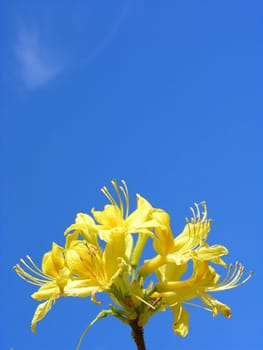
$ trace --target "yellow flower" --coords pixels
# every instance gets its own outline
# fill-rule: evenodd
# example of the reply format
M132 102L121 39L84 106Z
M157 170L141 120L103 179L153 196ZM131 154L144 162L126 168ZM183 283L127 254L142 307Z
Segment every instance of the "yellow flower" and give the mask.
M122 181L123 186L118 186L116 179L111 182L117 194L119 205L115 200L106 187L102 187L102 191L112 204L105 205L103 212L92 209L92 212L95 219L99 224L97 228L101 239L105 240L107 242L115 239L115 235L122 233L143 233L145 232L151 234L150 230L153 226L154 222L150 220L150 215L152 211L152 206L144 198L137 194L137 209L130 214L129 213L129 196L128 189L125 182ZM121 191L125 200L125 205L123 202Z
M69 226L66 230L64 234L66 235L72 231L76 234L80 234L87 242L96 246L99 247L98 240L98 232L96 224L92 217L86 214L82 213L78 213L74 224Z
M83 297L91 296L91 300L96 303L98 303L94 295L98 292L109 292L114 281L124 269L127 264L125 261L129 260L129 257L131 249L131 243L126 235L121 235L111 242L106 244L104 251L99 247L88 243L84 240L72 240L68 246L66 252L66 264L73 277L68 283L64 291L69 295Z
M126 183L122 179L122 186L118 186L116 180L112 180L112 184L116 192L118 200L116 201L105 186L102 189L103 194L107 197L111 204L106 204L103 211L97 211L92 208L92 213L96 222L88 214L78 213L75 224L74 224L67 228L65 235L73 231L80 234L87 242L99 247L98 241L98 237L104 241L113 244L114 241L123 240L127 241L127 247L130 249L125 256L129 256L133 247L133 239L132 234L135 233L139 234L136 246L131 257L131 264L136 267L147 239L149 236L153 236L152 228L163 224L156 221L152 214L155 210L147 200L137 194L137 208L129 215L129 195ZM121 236L127 236L125 238Z
M40 287L38 291L32 294L32 298L39 301L48 300L40 304L37 308L32 319L31 328L34 333L36 332L36 326L37 322L43 319L52 306L60 296L66 295L64 291L70 277L70 272L65 265L64 254L64 249L55 243L52 243L52 250L44 254L42 261L42 270L37 266L29 256L27 256L28 263L22 259L19 261L24 265L28 272L18 264L14 268L17 274L24 280L29 283L36 285Z
M243 281L242 278L244 271L243 265L236 263L234 270L231 264L228 268L227 276L220 283L220 277L212 266L210 266L208 261L193 260L193 272L191 277L184 280L179 280L183 276L187 268L186 264L182 265L177 265L174 263L169 263L159 268L156 274L159 280L159 282L155 284L156 290L155 297L160 297L167 306L169 306L174 314L174 332L182 336L186 336L188 332L188 312L182 306L183 304L187 304L203 308L212 312L213 316L216 316L220 311L226 318L231 318L231 309L226 305L222 303L209 294L207 292L215 292L234 288L243 284L251 277L251 273ZM199 298L205 306L201 306L194 304L188 301L196 298Z
M108 198L111 204L106 204L103 211L97 211L92 208L92 213L95 219L98 224L96 224L92 217L86 214L78 213L75 224L70 226L65 232L66 235L71 231L78 231L79 234L90 243L97 245L96 244L97 234L104 241L108 242L115 238L116 235L124 233L126 234L135 233L146 233L151 234L150 229L154 226L154 222L150 218L150 214L152 211L152 206L143 198L139 195L137 195L137 209L129 215L129 195L126 183L122 181L122 186L118 186L116 180L112 180L112 184L116 192L119 204L104 186L102 189L103 194Z
M223 245L210 245L206 242L210 231L212 222L208 219L206 203L201 202L203 213L197 203L191 209L193 217L187 220L182 232L176 237L173 236L169 214L161 209L153 208L147 200L137 194L137 207L133 212L129 212L129 196L127 184L123 181L121 186L113 179L112 184L116 193L114 198L105 186L101 190L110 202L100 211L92 209L92 215L78 213L75 222L65 230L66 239L65 248L53 243L51 251L43 255L41 270L28 255L27 261L21 259L22 265L16 264L15 272L24 280L39 287L38 291L32 294L33 298L43 302L37 307L32 320L31 328L35 333L37 322L44 318L53 305L60 296L90 297L95 304L102 304L96 299L97 293L106 292L114 303L109 305L110 310L103 310L88 326L83 333L78 345L78 349L87 331L98 320L110 314L131 326L136 344L138 340L135 336L155 313L170 308L173 314L173 331L183 337L187 335L189 327L189 312L185 309L185 305L198 307L210 311L214 317L220 312L227 318L231 317L231 309L209 293L234 288L243 284L251 277L251 273L243 280L244 268L242 264L230 265L223 280L212 264L227 266L222 257L229 252ZM147 260L140 266L140 259L148 238L152 239L154 253L153 258ZM146 278L152 274L154 278L146 287ZM200 304L191 302L196 299ZM137 237L134 245L134 233Z
M163 211L155 211L152 215L154 220L160 224L155 229L155 236L153 239L153 246L158 255L151 259L145 261L143 265L139 270L140 275L144 277L147 276L166 263L172 262L178 265L183 265L191 259L208 260L225 265L224 261L219 257L227 254L228 250L224 246L218 245L209 246L206 242L211 226L211 220L207 220L207 210L206 203L202 201L202 206L204 210L201 218L199 206L195 203L196 213L193 208L190 208L193 214L193 218L189 221L188 219L183 231L174 239L173 236L169 221L169 215Z

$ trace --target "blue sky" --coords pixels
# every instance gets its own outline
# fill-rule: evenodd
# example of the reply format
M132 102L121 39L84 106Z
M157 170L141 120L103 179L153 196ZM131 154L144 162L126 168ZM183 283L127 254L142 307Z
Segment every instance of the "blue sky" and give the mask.
M104 185L109 186L111 178L126 179L134 205L136 192L142 194L156 207L164 208L170 213L174 233L179 233L192 203L207 200L209 216L214 220L209 242L223 244L229 248L228 262L239 260L250 270L255 270L254 278L242 287L216 296L232 307L233 318L229 320L219 316L214 319L204 310L191 309L190 332L187 338L181 339L172 334L170 311L156 315L145 328L147 348L153 350L162 348L215 350L225 348L259 350L263 348L262 331L262 264L260 259L262 244L261 206L262 184L263 40L263 5L261 0L179 1L157 1L119 0L44 2L3 0L1 4L1 142L2 172L1 230L3 239L0 250L0 263L2 279L1 299L0 349L7 350L75 349L80 333L101 309L86 299L62 298L39 325L36 336L30 332L30 322L37 303L29 297L36 289L20 280L11 267L28 254L39 264L43 253L50 249L52 241L64 245L63 231L73 222L77 212L89 212L92 207L102 208L106 202L99 189ZM116 320L108 318L96 324L83 343L83 349L136 349L130 338L130 330Z

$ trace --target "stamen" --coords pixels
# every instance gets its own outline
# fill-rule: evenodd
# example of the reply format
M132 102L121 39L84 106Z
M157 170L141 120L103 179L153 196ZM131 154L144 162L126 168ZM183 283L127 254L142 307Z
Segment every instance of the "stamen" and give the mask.
M151 303L151 305L155 307L162 299L161 297L158 297L154 299L153 300Z
M101 189L102 193L108 198L108 200L113 204L111 205L118 206L116 202L109 192L107 188L105 186Z
M188 249L195 250L200 245L201 241L206 241L206 237L201 233L209 229L210 225L210 220L207 220L207 211L206 202L202 201L199 205L198 203L194 203L195 211L193 207L190 207L193 216L189 221L189 218L186 218L186 224L189 230L189 239L182 248L181 251L184 250L190 250ZM204 210L202 214L202 218L201 219L200 206L201 204Z
M125 181L123 180L121 180L122 183L124 187L120 186L120 188L124 195L126 203L126 207L125 220L128 216L129 212L129 194L127 186Z
M201 221L204 222L208 221L207 220L207 206L205 201L202 201L201 204L204 210L202 213L203 216Z
M191 213L192 211L193 218L191 218L191 222L194 223L196 223L196 215L194 210L191 206L190 209Z
M119 187L116 180L115 179L111 181L112 184L117 194L119 202L121 212L122 216L122 218L124 213L123 202L120 194Z
M232 264L229 266L227 274L223 281L216 286L207 288L207 291L220 291L234 288L239 286L245 283L252 277L253 273L254 272L250 272L248 276L240 282L245 270L244 266L240 263L236 262L235 267L233 272L231 274Z
M101 258L99 254L99 251L95 246L91 245L86 245L86 250L82 253L84 254L79 254L79 257L83 266L85 270L85 274L87 274L88 278L92 280L97 284L101 285L105 285L106 278L104 266L102 262ZM91 261L85 256L90 257Z
M26 256L26 257L30 262L35 269L41 273L42 273L42 271L33 261L29 255Z
M35 274L37 276L39 276L47 280L50 280L50 282L53 278L52 277L45 274L39 269L35 270L30 266L22 259L20 259L21 263L23 263L28 269L29 270ZM30 263L31 262L30 260L32 259L29 259Z
M201 305L185 301L182 303L184 304L196 307L207 311L212 312L211 309L208 308Z
M47 281L47 280L42 279L42 280L29 274L18 264L14 267L14 269L15 271L20 278L29 283L32 284L40 286L44 285Z
M199 295L200 299L206 304L209 306L210 306L211 310L213 314L213 316L216 316L218 312L216 307L215 306L212 301L213 301L214 298L212 296L208 295L207 295L204 293L203 293Z
M232 269L233 268L233 264L231 262L228 267L226 275L222 282L219 284L225 284L229 277Z
M199 205L196 203L194 203L194 204L196 208L197 213L196 217L198 222L200 221L200 212Z
M151 309L155 310L155 309L154 305L151 304L146 301L142 298L136 295L134 295L134 297L141 301L143 303L150 307Z
M168 306L172 307L175 306L180 303L178 301L174 303Z
M30 280L29 280L22 275L17 271L15 270L18 276L23 280L28 283L34 285L41 286L44 285L39 283L33 282Z
M189 239L181 249L185 251L190 249L193 250L197 247L200 242L200 240L198 236L196 231L196 227L195 223L190 223L188 222L187 226L189 233Z

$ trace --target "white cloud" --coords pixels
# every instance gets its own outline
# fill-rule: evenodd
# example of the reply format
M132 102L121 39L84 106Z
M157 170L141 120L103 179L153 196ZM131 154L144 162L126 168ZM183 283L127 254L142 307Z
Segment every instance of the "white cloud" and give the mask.
M28 31L24 31L20 33L17 44L15 50L16 57L19 63L19 67L21 76L25 84L30 88L35 88L40 86L46 83L56 76L60 70L59 67L51 53L45 46L37 36L36 34Z

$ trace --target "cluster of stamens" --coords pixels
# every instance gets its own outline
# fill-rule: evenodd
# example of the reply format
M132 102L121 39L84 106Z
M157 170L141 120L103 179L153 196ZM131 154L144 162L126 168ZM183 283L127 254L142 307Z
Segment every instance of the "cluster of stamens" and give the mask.
M115 179L111 181L111 182L116 192L118 198L119 204L118 206L118 204L105 186L101 189L102 193L106 196L113 206L119 207L121 212L122 217L127 218L129 214L129 195L127 186L124 180L121 180L123 186L118 186L117 182ZM125 204L124 206L123 200L121 194L121 191L125 200ZM125 217L124 214L124 208L125 210Z
M20 261L27 269L33 273L33 275L27 272L18 264L15 265L14 268L15 271L19 277L28 283L39 286L42 286L49 282L53 280L54 278L44 273L43 272L33 261L30 257L30 256L27 255L26 257L29 262L28 264L24 259L21 258ZM31 266L29 264L30 262Z
M253 274L251 271L245 279L241 280L243 275L244 275L245 269L245 268L241 263L237 262L236 262L233 267L233 263L228 266L228 270L226 275L222 282L221 282L214 287L209 287L208 286L207 291L220 291L229 289L237 287L247 282L248 278L249 280Z

